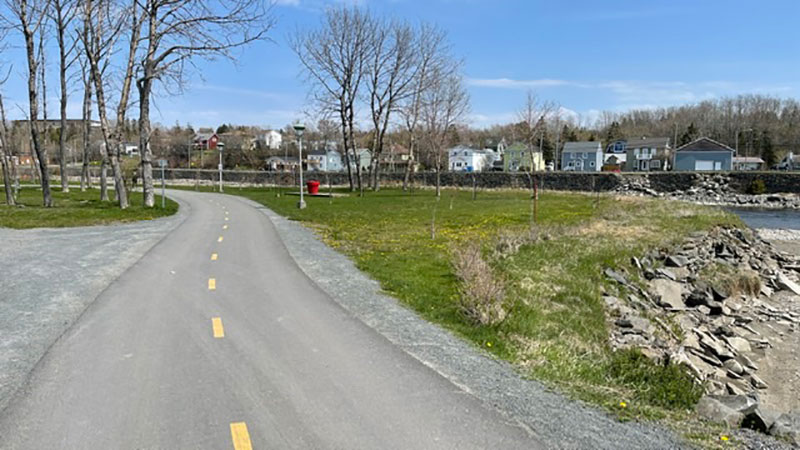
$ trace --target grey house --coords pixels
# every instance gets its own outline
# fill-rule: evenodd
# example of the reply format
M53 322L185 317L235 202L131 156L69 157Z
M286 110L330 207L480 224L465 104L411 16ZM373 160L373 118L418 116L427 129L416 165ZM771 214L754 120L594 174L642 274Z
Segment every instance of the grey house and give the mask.
M669 170L671 162L671 150L668 137L632 137L625 140L625 151L626 155L625 170L630 171L662 171Z
M675 153L674 170L679 171L728 171L732 170L733 156L735 152L732 148L706 137L702 137L677 149Z
M566 142L561 153L561 168L565 171L594 172L600 171L603 164L604 155L602 146L600 142L585 141L583 142Z

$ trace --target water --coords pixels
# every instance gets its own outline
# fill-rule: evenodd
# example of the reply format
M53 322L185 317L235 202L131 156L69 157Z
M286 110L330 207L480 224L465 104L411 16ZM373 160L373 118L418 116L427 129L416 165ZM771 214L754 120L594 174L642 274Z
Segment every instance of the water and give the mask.
M750 208L728 208L729 211L737 215L749 226L753 228L780 229L787 229L800 230L800 210L774 210Z

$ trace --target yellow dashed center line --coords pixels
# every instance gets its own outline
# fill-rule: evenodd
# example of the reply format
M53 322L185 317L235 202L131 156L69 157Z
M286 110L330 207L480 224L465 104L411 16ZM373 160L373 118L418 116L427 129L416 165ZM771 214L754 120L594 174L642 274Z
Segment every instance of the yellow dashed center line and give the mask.
M212 322L213 334L214 338L224 338L224 329L222 323L221 318L217 317L213 317L215 318L212 318Z
M210 258L212 261L216 261L218 259L218 255L217 253L213 253Z
M228 229L228 225L224 225L223 227L223 231L224 230Z
M252 446L246 424L243 422L238 422L236 423L231 423L230 427L233 444L235 450L252 450Z
M229 218L227 217L226 216L225 221L229 221Z
M215 290L216 288L216 282L215 278L209 278L208 283L208 289L211 290Z
M222 242L224 238L222 237L224 236L220 236L218 239L218 242Z

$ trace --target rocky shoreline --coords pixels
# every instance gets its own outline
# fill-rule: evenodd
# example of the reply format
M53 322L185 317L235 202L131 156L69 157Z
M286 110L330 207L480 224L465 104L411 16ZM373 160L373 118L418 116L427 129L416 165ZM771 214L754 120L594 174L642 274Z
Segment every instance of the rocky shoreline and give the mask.
M800 196L793 194L744 194L733 188L725 175L719 174L700 178L696 183L685 189L681 189L665 192L656 190L648 177L636 178L624 178L613 192L622 195L628 195L660 197L712 206L745 207L764 209L800 209Z
M704 386L707 394L696 407L701 417L733 427L743 427L783 437L800 446L800 402L797 398L785 399L784 390L778 395L770 395L770 391L788 384L800 384L800 380L780 378L779 372L759 369L774 366L774 358L790 359L779 363L794 365L800 375L800 362L794 354L800 330L800 257L777 249L763 235L747 230L718 228L708 233L695 233L676 248L655 250L640 258L634 258L626 268L606 268L605 275L611 282L604 295L611 346L616 349L638 348L647 356L660 362L685 365L696 381ZM771 236L798 235L790 230L782 230Z

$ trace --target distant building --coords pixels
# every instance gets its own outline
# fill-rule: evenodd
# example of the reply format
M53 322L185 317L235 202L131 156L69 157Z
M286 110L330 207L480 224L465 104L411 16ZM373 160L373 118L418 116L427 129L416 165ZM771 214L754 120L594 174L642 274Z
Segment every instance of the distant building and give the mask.
M701 137L675 150L674 171L732 171L734 150L730 147L706 137Z
M510 172L525 171L541 171L545 170L545 164L542 151L537 147L533 147L532 151L524 143L515 143L505 148L502 157L504 171Z
M499 159L499 155L491 149L479 150L474 149L464 146L458 146L448 150L448 167L450 171L475 172L486 171L490 170L495 160Z
M138 146L137 144L131 143L125 143L123 149L123 153L127 156L137 156L139 155Z
M350 166L351 170L355 172L360 165L362 173L368 171L370 167L372 160L372 155L369 149L358 149L356 151L356 155L355 159L351 153L350 158ZM358 161L358 166L356 164Z
M561 168L565 171L592 172L600 171L604 161L604 155L602 146L600 142L592 141L585 141L581 142L566 142L561 152Z
M287 172L295 170L299 165L299 161L297 157L272 156L266 160L266 169L270 171L278 171Z
M344 167L341 155L337 150L331 150L323 151L319 150L308 153L306 159L306 165L309 171L336 172L342 171Z
M625 167L627 171L664 171L670 169L672 158L669 138L665 137L657 137L653 138L645 137L639 138L631 138L625 139L626 165Z
M210 132L212 133L198 133L194 136L193 143L194 148L200 150L212 150L216 149L219 142L219 137L216 133Z
M733 157L733 171L750 171L761 170L764 168L765 162L764 160L758 157Z
M776 167L776 169L781 170L800 170L800 155L796 155L791 152L789 152L784 158Z
M281 147L282 141L282 135L279 131L273 130L269 130L262 135L261 139L266 148L273 150L277 150Z

